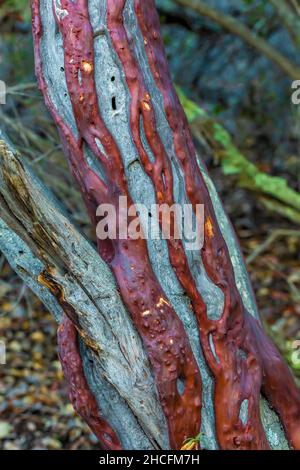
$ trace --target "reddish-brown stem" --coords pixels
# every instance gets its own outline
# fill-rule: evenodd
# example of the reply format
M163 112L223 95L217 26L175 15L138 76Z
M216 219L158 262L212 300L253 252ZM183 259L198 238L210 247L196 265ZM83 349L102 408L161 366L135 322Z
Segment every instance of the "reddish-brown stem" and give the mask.
M97 403L93 395L90 390L85 377L78 345L78 334L74 324L65 314L63 320L58 330L58 343L59 355L63 371L68 387L69 398L75 410L88 424L91 429L97 437L101 445L104 450L120 450L122 449L116 434L108 424L101 416L99 412Z

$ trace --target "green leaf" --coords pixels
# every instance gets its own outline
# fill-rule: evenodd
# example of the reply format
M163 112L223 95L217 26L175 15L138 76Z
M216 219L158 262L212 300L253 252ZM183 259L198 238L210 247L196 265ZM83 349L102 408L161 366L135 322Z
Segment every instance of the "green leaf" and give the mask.
M13 429L11 425L8 423L4 421L0 421L0 440L5 438L8 437L12 430Z
M258 167L247 159L238 149L235 145L228 131L219 123L211 117L195 103L186 97L183 91L177 87L177 92L180 100L184 108L188 119L193 129L197 128L196 134L200 132L202 137L206 139L213 151L216 160L220 162L222 169L224 175L235 175L238 179L239 186L254 191L267 198L261 199L267 208L273 206L280 214L297 223L300 217L300 194L289 186L284 178L270 175L264 172L260 171Z

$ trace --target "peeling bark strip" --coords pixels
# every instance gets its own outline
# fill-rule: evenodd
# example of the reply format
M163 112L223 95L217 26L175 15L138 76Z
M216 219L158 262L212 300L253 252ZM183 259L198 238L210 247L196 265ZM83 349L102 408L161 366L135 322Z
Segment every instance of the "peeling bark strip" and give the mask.
M68 384L69 398L75 410L88 424L91 429L97 437L104 450L121 450L121 446L116 435L109 425L100 415L96 401L89 389L84 373L78 345L78 336L76 328L71 320L65 315L61 324L58 330L58 343L59 355L65 378Z
M155 0L135 0L135 10L143 37L146 52L152 73L158 87L162 93L166 116L174 135L174 142L176 153L184 171L187 193L192 205L205 204L206 219L205 230L205 242L201 254L204 266L209 277L224 293L224 311L219 321L213 321L203 314L198 317L200 325L200 335L207 362L215 377L215 404L217 435L220 445L224 449L238 448L243 449L265 449L269 447L260 419L259 398L261 389L280 416L290 442L295 449L300 449L300 395L290 371L271 342L267 337L258 322L249 315L246 311L236 285L234 273L227 246L218 225L209 193L197 162L197 157L185 116L175 92L169 72L160 31L159 19L155 7ZM242 406L246 408L246 419L242 419Z
M114 273L123 299L146 346L153 369L162 406L167 419L171 446L177 449L181 447L185 439L198 434L200 429L201 381L199 370L183 326L176 313L171 306L152 269L145 240L129 240L123 241L115 240L108 243L99 242L99 253L109 265ZM117 209L119 196L127 196L128 206L132 204L125 177L121 155L117 146L102 119L99 109L94 77L94 54L93 33L89 18L87 0L79 0L75 2L61 0L52 4L64 42L66 79L79 135L77 140L58 114L50 100L44 78L40 47L40 43L42 31L38 1L32 2L34 36L36 60L36 70L40 87L45 97L46 102L59 128L66 152L69 158L73 173L79 184L93 224L97 223L96 210L99 205L105 203L114 204ZM98 159L104 171L105 176L103 180L89 168L85 160L83 146L84 142L88 145ZM178 381L183 381L184 391L178 391Z
M122 16L126 0L107 0L107 21L112 43L124 68L124 72L131 97L130 111L132 135L143 167L155 187L156 204L166 204L171 208L174 203L172 166L157 129L155 114L151 101L151 97L146 88L140 67L131 50L129 40L123 24ZM173 235L176 231L175 226L176 222L173 216L171 220L170 238L167 242L170 261L178 280L189 295L197 311L202 312L206 311L206 306L197 290L196 284L189 267L182 240L174 239ZM143 121L147 141L155 159L154 163L150 162L146 151L141 140L141 117ZM163 230L162 219L160 225Z

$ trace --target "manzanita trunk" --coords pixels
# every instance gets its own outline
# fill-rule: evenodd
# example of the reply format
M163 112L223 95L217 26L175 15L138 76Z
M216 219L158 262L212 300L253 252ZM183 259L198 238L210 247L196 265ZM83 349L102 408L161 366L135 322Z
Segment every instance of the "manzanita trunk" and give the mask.
M113 273L123 302L148 356L164 418L167 424L169 447L180 450L187 439L196 437L202 429L206 448L253 449L285 448L286 441L278 421L279 417L290 446L300 450L300 396L291 373L271 341L267 338L258 320L255 303L236 240L204 166L196 152L186 120L172 83L166 59L154 0L32 0L33 30L37 79L47 105L57 125L71 169L80 189L93 225L98 224L97 209L100 204L112 204L118 212L120 196L125 197L128 205L142 203L150 208L152 204L191 204L195 211L198 204L204 205L205 217L204 246L196 252L187 250L184 242L171 237L167 240L121 239L98 241L98 251ZM101 410L84 374L77 333L81 328L80 319L74 310L61 302L65 316L58 335L61 361L70 389L70 397L77 411L87 422L105 449L120 449L129 445L123 429L111 428L109 410ZM42 276L40 282L49 285L50 280ZM95 277L94 282L101 284L101 279ZM146 406L141 399L140 408Z

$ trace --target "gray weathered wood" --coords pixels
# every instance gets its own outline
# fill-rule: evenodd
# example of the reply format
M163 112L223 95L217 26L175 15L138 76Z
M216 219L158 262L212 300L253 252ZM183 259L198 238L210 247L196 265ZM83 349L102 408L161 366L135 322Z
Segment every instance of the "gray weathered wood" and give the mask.
M0 133L0 248L16 271L52 312L57 320L60 321L62 310L59 303L39 281L39 275L45 270L49 271L56 284L62 288L65 300L76 309L84 333L83 342L98 350L98 354L94 354L92 350L84 355L84 361L90 385L96 396L104 415L119 432L124 447L131 448L168 447L166 427L147 358L143 350L140 339L133 326L118 294L113 276L86 239L77 231L49 192L42 185L18 156L9 151ZM93 365L89 360L92 355Z

